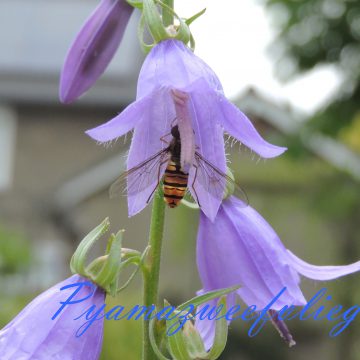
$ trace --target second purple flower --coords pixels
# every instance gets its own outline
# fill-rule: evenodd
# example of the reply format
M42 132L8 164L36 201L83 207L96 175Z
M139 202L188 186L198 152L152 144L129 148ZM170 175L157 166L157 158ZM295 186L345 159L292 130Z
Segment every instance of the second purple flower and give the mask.
M350 274L360 270L360 261L349 265L341 266L318 266L307 263L299 258L286 248L274 230L258 212L250 206L244 207L241 201L232 196L223 202L214 223L210 221L201 213L197 242L197 263L203 287L202 292L239 285L241 287L235 293L228 295L229 308L235 304L237 295L249 306L256 305L256 311L260 311L268 305L285 286L286 290L271 307L272 310L279 311L285 306L304 306L307 302L300 288L300 275L315 280L326 281ZM215 326L214 321L198 321L198 328L208 348L210 348L214 337ZM217 304L215 299L211 305Z

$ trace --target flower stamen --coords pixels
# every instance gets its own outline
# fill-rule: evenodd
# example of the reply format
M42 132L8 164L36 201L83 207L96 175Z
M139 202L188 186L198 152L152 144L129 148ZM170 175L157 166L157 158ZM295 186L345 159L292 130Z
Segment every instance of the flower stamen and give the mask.
M188 102L189 98L188 94L178 90L174 89L171 92L174 103L178 127L180 135L181 143L181 156L180 158L181 168L183 172L188 173L193 163L194 156L195 150L195 138L191 118L188 107Z

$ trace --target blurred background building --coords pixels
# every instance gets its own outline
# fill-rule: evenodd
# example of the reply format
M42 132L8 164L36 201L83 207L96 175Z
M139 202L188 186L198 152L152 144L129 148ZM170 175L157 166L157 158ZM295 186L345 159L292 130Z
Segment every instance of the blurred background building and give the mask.
M112 118L134 99L137 77L143 58L136 36L137 16L133 16L118 54L105 74L85 96L73 105L60 105L58 98L58 83L60 70L68 48L84 20L96 5L98 1L1 0L0 8L0 327L6 324L33 295L69 275L68 261L79 240L105 217L110 216L113 231L126 228L125 246L142 250L145 246L149 220L149 208L134 218L128 220L126 199L109 200L107 193L109 186L122 171L131 136L120 140L108 147L99 146L85 135L84 131ZM250 88L232 99L248 114L261 134L269 141L290 148L284 156L266 162L255 157L246 149L236 144L228 148L233 168L252 205L268 220L288 248L306 261L318 264L343 264L360 259L358 222L360 218L360 148L359 73L360 7L357 2L321 0L281 1L268 0L261 3L278 28L278 37L273 39L280 68L286 59L294 74L300 74L323 63L335 64L343 75L343 81L336 94L322 108L310 115L302 113L258 87ZM330 339L327 333L332 326L324 322L295 322L289 324L299 345L289 351L269 325L255 338L247 338L248 323L234 322L231 327L229 345L221 359L302 359L306 357L334 360L360 358L360 346L356 340L360 330L360 323L355 321L339 338ZM182 207L167 213L166 229L161 277L161 294L175 304L190 298L200 287L196 269L195 253L197 213ZM140 322L112 323L107 325L103 359L140 359L139 341L132 331L140 331ZM359 273L326 285L337 303L350 306L360 302ZM139 303L140 280L136 280L119 298L108 302L128 305ZM309 297L324 285L304 280L304 290ZM304 25L319 27L316 19L324 26L309 34ZM209 8L216 6L210 1Z
M135 97L136 80L143 56L138 46L135 33L137 18L133 18L121 47L111 66L96 87L74 106L61 106L58 99L59 74L67 51L82 23L96 5L96 1L76 1L72 2L48 1L2 1L0 15L1 28L0 41L2 48L0 55L0 128L1 144L0 157L1 223L25 234L34 241L36 256L42 265L36 264L33 280L25 282L29 286L42 286L52 282L65 274L64 261L81 231L76 221L72 224L62 224L62 214L56 207L55 193L67 179L71 178L108 155L101 151L83 133L87 128L92 127L117 113ZM9 278L10 289L15 289L16 284ZM23 284L18 283L19 289L25 290Z

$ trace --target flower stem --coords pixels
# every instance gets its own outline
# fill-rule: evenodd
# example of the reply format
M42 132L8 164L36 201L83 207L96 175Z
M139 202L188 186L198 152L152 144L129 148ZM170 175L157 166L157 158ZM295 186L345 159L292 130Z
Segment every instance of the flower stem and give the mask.
M163 7L163 12L162 14L163 18L163 22L165 26L168 26L173 24L174 20L174 15L168 11L164 8ZM174 9L174 0L163 0L162 2L169 7L169 8Z
M151 307L151 305L157 305L158 301L158 291L162 241L163 235L165 211L165 202L164 202L162 190L160 188L156 192L154 197L153 204L150 228L149 243L150 248L143 265L143 280L144 284L143 295L143 302L146 307ZM143 329L143 360L157 360L157 357L154 352L151 345L149 335L149 320L145 320L144 316Z

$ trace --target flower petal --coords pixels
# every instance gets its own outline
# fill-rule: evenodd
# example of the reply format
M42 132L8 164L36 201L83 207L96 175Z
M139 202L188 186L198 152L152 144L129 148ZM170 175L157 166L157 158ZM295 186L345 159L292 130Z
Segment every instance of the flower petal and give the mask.
M219 299L214 299L203 304L197 308L196 313L199 313L195 320L195 327L199 332L203 340L206 351L209 351L213 345L215 337L216 324L216 320L210 320L207 314L210 314L210 309L218 307L218 303ZM231 293L226 296L226 306L228 310L235 306L237 301L237 297L236 293ZM197 292L197 295L201 295L206 292L202 289ZM215 311L211 315L213 318ZM205 317L201 314L207 315ZM202 316L200 320L200 315ZM230 324L230 321L227 322Z
M305 305L306 301L299 287L299 277L297 273L288 263L288 256L286 250L277 235L267 222L250 206L244 208L243 203L232 196L223 203L213 224L204 215L200 215L200 223L197 242L197 261L201 280L206 291L238 285L242 286L237 292L248 305L256 305L258 309L262 309L286 286L287 290L277 301L272 308L279 311L283 305Z
M202 60L198 57L185 45L181 41L175 40L164 40L156 45L147 56L144 62L139 76L137 92L137 100L145 96L161 86L167 86L174 89L183 90L189 85L199 79L204 79L212 89L222 92L222 87L218 78L212 69Z
M140 114L141 118L135 129L130 148L127 163L127 169L129 170L137 166L168 146L165 141L171 140L171 136L165 137L162 142L161 138L166 135L170 135L171 124L175 118L175 110L171 94L171 90L167 88L162 88L154 93L145 110ZM156 162L152 162L150 167L145 170L141 175L137 174L128 177L128 188L138 189L140 191L128 191L128 210L129 216L133 216L142 210L148 203L151 199L154 189L163 175L167 164L165 160L158 157ZM165 161L159 170L160 160Z
M219 117L219 120L223 126L225 131L259 155L264 158L270 158L278 156L284 152L287 148L273 145L265 141L259 134L251 122L235 105L230 102L222 95L218 93L218 100L217 100L222 112L222 116Z
M215 107L211 96L207 96L209 93L209 86L205 81L201 79L188 86L186 90L190 96L190 112L193 124L195 135L196 151L206 160L222 172L226 174L226 167L225 148L223 136L223 131L217 121L217 108ZM189 174L188 188L191 193L193 198L198 201L202 211L213 222L223 198L225 187L225 182L218 182L219 177L215 178L216 172L212 172L209 166L199 159L198 163L195 159L194 165Z
M90 88L104 71L110 62L121 41L133 9L125 0L102 0L101 2L85 23L73 43L68 53L62 70L60 82L60 100L65 103L69 103L73 101Z
M201 319L197 315L195 322L195 326L197 330L198 330L204 343L205 350L208 351L212 346L214 342L215 334L216 321L214 320L209 320L207 317L203 319ZM209 309L217 306L217 300L215 299L210 301L209 301L201 305L197 308L197 312L205 311L208 305ZM205 292L202 290L200 290L200 292Z
M101 351L103 331L103 319L94 322L90 328L81 337L76 337L77 330L83 324L84 320L74 320L92 305L99 307L104 303L105 293L99 288L94 289L84 285L79 293L75 295L74 300L89 297L85 300L76 304L66 306L54 321L52 318L61 305L60 301L65 301L75 290L75 288L59 291L64 286L81 282L89 282L77 274L69 278L46 291L37 297L27 306L4 328L0 332L0 359L19 359L26 360L35 359L44 360L49 359L76 360L97 360Z
M111 120L95 128L86 131L87 135L100 142L105 142L110 141L119 137L125 134L131 130L139 123L148 116L148 109L151 108L153 100L158 96L162 94L158 91L149 95L138 101L134 102L127 107L117 116Z
M360 261L348 265L340 266L318 266L310 264L302 260L292 253L288 249L289 261L292 267L301 274L306 277L312 279L325 281L330 280L356 272L360 270Z

